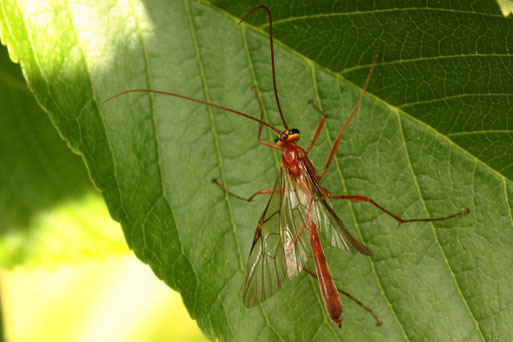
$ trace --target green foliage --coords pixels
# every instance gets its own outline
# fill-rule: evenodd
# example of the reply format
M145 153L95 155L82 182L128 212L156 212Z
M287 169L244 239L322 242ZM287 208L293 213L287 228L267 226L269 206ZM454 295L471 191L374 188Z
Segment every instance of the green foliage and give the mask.
M85 168L79 157L71 152L34 99L23 78L19 66L10 61L5 48L0 47L0 128L2 132L0 136L0 218L0 267L5 268L16 266L52 267L64 263L71 263L83 260L127 253L127 248L118 225L109 216L101 197L94 189L89 179Z
M109 1L93 4L71 1L2 1L0 11L0 30L14 60L20 60L29 87L69 145L81 154L97 187L102 191L112 216L121 223L128 243L139 258L151 266L156 275L181 292L188 310L208 336L226 340L320 340L409 340L444 341L511 340L513 312L513 216L511 105L513 94L512 21L503 17L495 2L410 2L402 8L395 2L303 2L290 7L286 1L273 2L278 88L288 125L302 130L304 146L310 141L320 116L307 102L312 98L328 115L327 127L311 154L315 165L323 164L336 135L357 100L374 54L383 53L358 116L351 122L324 183L334 193L365 194L403 218L442 216L469 207L470 215L449 221L404 225L397 229L395 221L366 203L334 203L336 210L358 238L374 251L373 258L348 254L326 247L329 263L337 284L374 309L384 323L377 328L371 316L345 297L343 330L336 329L326 316L316 281L304 275L286 284L274 297L253 309L246 309L241 302L242 275L256 223L267 201L263 197L249 204L229 197L210 182L215 177L237 194L246 195L273 185L280 155L257 144L255 122L177 98L133 93L103 105L101 101L120 91L135 88L167 90L258 115L258 104L250 88L255 84L263 98L266 120L279 126L272 88L266 20L262 12L240 27L237 19L256 4L252 2L157 1L120 3Z

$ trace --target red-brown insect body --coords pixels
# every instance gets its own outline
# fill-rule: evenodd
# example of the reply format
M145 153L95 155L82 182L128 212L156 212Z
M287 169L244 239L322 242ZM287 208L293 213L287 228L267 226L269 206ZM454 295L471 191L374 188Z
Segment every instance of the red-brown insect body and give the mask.
M288 143L283 147L282 154L281 166L291 175L293 179L300 183L302 179L298 179L304 174L301 171L300 161L308 160L307 162L311 164L304 150L294 142L295 143Z
M319 239L319 235L315 223L310 218L310 238L313 256L316 268L317 276L324 304L330 318L340 329L343 316L342 303L339 296L337 288L334 283L322 246Z
M313 257L315 264L317 276L323 300L328 314L333 322L340 328L343 316L342 304L327 263L326 258L319 237L317 227L312 216L312 209L315 204L314 189L311 177L318 177L314 166L306 154L308 153L295 142L300 138L298 133L296 138L279 140L277 144L282 150L282 157L281 164L282 172L288 173L295 184L296 189L302 193L302 196L309 197L303 199L305 203L309 203L305 222L308 228Z

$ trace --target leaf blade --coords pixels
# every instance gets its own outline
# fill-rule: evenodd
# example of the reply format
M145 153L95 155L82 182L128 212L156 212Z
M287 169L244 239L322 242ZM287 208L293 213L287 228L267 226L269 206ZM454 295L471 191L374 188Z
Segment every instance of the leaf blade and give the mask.
M179 289L190 312L208 336L241 341L250 336L268 340L313 340L322 338L379 340L391 336L398 340L421 339L507 339L511 334L505 322L513 315L509 306L499 312L500 304L484 305L488 293L500 294L486 285L487 277L479 273L482 268L503 268L511 255L507 216L485 204L496 195L486 189L496 183L507 189L511 181L481 163L424 122L414 119L391 101L386 93L387 67L378 66L360 113L351 124L325 183L333 192L368 194L394 212L410 217L441 214L460 209L479 198L466 219L433 225L412 225L397 232L389 219L362 204L333 204L344 220L375 253L374 259L352 257L327 250L332 269L341 270L337 283L373 307L384 321L384 327L376 328L364 312L346 302L345 328L340 332L327 322L315 283L304 277L289 283L271 299L253 310L244 309L240 298L242 270L263 200L249 206L231 199L210 184L210 178L222 176L224 184L237 193L250 193L273 182L278 156L256 147L254 123L175 99L152 96L129 96L108 107L96 105L101 99L128 88L152 87L181 93L252 113L259 111L250 87L257 82L270 122L279 126L279 119L274 108L270 76L267 39L261 30L238 27L234 18L212 6L199 6L192 2L144 5L135 2L131 8L113 4L84 7L72 2L63 10L70 18L56 41L67 39L83 49L81 54L71 49L77 58L76 74L56 76L57 85L47 81L48 93L31 57L24 57L26 77L67 138L85 154L87 162L96 169L92 176L103 191L113 216L122 222L128 242L140 259L150 264L155 273L173 287ZM278 84L287 121L301 128L307 142L319 118L306 101L317 98L329 117L325 134L313 154L314 163L322 165L339 127L359 96L359 79L363 79L374 53L370 48L368 62L362 56L348 80L302 55L300 48L277 47ZM480 239L487 227L486 222L496 222L493 230L505 241L498 247ZM505 304L509 302L510 282L502 283L498 272L491 275ZM471 259L457 256L470 250L457 243L461 237L478 251L476 268ZM82 112L77 129L66 129L66 117ZM87 18L97 18L94 27L76 25L85 11ZM477 193L472 187L475 164L479 166ZM51 74L58 63L38 66ZM502 210L512 207L502 192ZM76 86L68 97L63 95L68 84ZM32 30L32 39L44 41L36 30ZM436 291L437 287L448 291L449 299ZM38 57L53 58L44 48ZM483 259L483 251L492 248L495 252ZM374 46L358 43L359 50ZM475 302L471 302L473 291L479 293ZM464 233L459 233L464 225L471 227ZM502 325L491 329L493 321ZM466 278L467 273L476 285ZM103 36L97 40L88 37Z

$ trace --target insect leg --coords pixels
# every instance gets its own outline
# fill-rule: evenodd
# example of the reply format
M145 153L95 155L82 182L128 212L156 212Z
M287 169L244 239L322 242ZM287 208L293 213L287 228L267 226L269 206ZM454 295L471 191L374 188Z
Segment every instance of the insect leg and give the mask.
M469 213L471 211L467 208L466 208L459 212L454 214L442 217L434 218L410 219L406 220L392 213L384 208L378 204L372 199L368 197L364 196L356 195L334 195L330 193L327 189L323 188L324 192L325 192L326 196L332 199L344 199L370 203L382 211L396 220L400 224L404 223L419 222L442 221L458 216Z
M215 178L211 180L214 183L223 190L223 191L236 198L244 201L251 202L255 196L260 195L268 195L281 192L281 189L263 189L256 192L248 198L244 198L233 193L226 188Z
M319 181L323 177L329 167L331 163L337 148L344 133L350 121L358 111L363 99L363 97L366 91L372 74L375 68L376 64L378 60L381 55L380 54L376 54L372 65L370 69L359 99L351 114L345 123L343 127L337 136L331 150L326 164L323 170L318 177Z
M377 326L381 325L382 323L372 309L371 309L365 305L360 301L354 297L349 293L343 290L337 288L338 292L346 296L351 299L360 306L372 315L376 321ZM313 277L317 279L317 275L304 266L303 269L308 274Z
M263 105L257 90L255 86L252 86L252 89L257 99L260 108L261 114L258 132L257 138L259 143L265 146L267 146L275 149L280 150L277 146L261 139L261 134L263 126L262 122L264 117L264 114Z
M315 143L324 125L327 118L326 114L317 106L315 104L312 99L311 101L310 99L309 104L311 105L316 109L322 114L322 117L311 143L307 149L306 150L307 155L313 146Z

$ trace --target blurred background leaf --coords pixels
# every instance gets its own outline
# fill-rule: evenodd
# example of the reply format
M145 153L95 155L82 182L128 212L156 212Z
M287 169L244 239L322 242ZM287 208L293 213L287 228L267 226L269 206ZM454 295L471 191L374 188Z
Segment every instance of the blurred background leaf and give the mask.
M37 341L117 341L130 342L173 340L197 342L206 340L190 318L178 293L172 291L152 275L148 268L134 258L125 257L129 253L120 225L111 219L102 197L92 186L82 160L67 147L48 118L35 101L25 82L18 65L9 61L6 47L0 46L0 163L2 171L0 179L1 216L0 229L0 320L0 341L20 342Z
M260 13L243 26L236 25L242 14L256 4L252 2L147 1L86 3L78 1L2 1L0 31L13 59L19 59L30 88L70 146L82 154L94 183L102 191L112 217L121 222L127 242L139 258L150 265L157 276L181 293L188 310L209 337L224 340L466 340L510 340L513 315L513 265L511 128L512 68L511 46L512 20L504 18L495 2L410 3L405 8L393 1L348 3L335 1L289 3L276 0L271 7L275 20L278 85L288 124L302 129L304 141L310 140L320 116L306 102L313 98L329 115L326 129L311 157L321 166L337 132L356 101L374 54L383 53L359 115L352 121L324 184L334 193L367 194L392 211L405 217L439 216L470 207L470 216L434 224L414 224L395 229L395 222L366 204L335 203L335 208L356 235L375 252L374 257L352 256L326 248L337 283L374 309L385 323L375 328L371 317L357 306L345 300L344 329L338 330L327 320L315 281L303 275L262 305L248 310L242 306L240 295L243 269L256 222L265 204L264 197L249 205L227 197L209 182L215 176L237 193L248 194L273 184L280 156L257 145L255 123L190 102L145 94L129 95L102 106L99 102L118 92L132 88L149 88L173 91L255 114L259 109L250 86L257 85L264 102L267 121L279 126L270 79L269 52L264 13Z
M80 157L72 153L61 138L47 116L37 104L27 86L18 65L10 61L5 47L0 47L0 145L0 243L0 268L10 268L14 266L51 267L65 263L70 263L128 253L128 249L122 235L119 225L110 218L100 194L93 187Z
M24 267L8 271L0 271L0 279L5 317L7 342L18 342L49 341L56 342L104 342L146 342L169 341L194 342L206 341L194 321L190 319L178 293L171 290L155 277L149 268L133 256L125 256L106 260L92 259L93 261L52 269L28 269Z
M513 12L513 1L509 0L499 0L497 1L501 8L502 12L505 15L503 16L508 16L512 14Z

